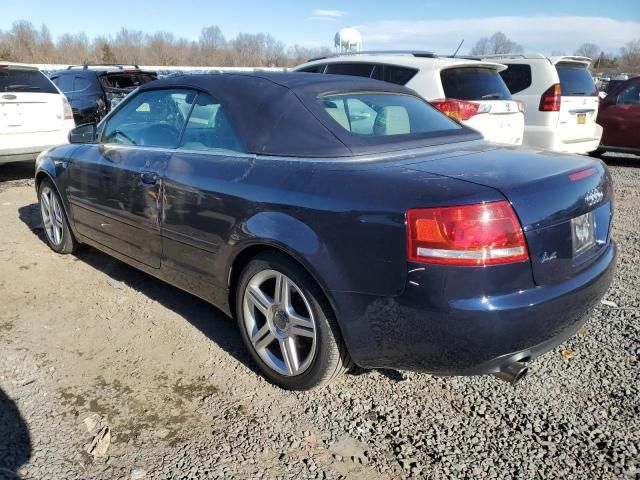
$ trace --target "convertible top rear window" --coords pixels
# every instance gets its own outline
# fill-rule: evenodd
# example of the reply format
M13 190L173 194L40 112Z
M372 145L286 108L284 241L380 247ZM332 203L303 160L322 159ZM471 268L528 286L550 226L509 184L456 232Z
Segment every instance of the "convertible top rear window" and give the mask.
M350 93L326 95L319 98L327 114L339 125L345 130L356 135L368 137L379 137L431 133L462 129L460 125L449 119L420 99L411 95L376 92L367 93Z

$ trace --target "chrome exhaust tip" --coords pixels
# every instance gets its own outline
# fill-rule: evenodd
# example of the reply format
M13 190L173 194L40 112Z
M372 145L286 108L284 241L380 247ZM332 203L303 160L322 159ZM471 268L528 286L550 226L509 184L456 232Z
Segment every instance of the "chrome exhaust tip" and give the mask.
M515 386L518 383L527 375L528 371L528 367L525 363L516 361L509 364L504 367L499 372L492 374L501 380L508 382L511 386Z

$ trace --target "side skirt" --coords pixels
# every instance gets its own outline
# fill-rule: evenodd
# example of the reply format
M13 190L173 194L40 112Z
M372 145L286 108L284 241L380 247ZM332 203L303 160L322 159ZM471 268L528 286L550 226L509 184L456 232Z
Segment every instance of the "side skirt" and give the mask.
M168 281L163 277L160 269L156 269L118 252L89 238L75 233L76 237L79 242L90 246L135 268L179 289L195 296L211 304L220 310L229 317L232 317L228 303L228 290L212 285L211 286L209 295L203 295L198 292L189 291L181 286Z

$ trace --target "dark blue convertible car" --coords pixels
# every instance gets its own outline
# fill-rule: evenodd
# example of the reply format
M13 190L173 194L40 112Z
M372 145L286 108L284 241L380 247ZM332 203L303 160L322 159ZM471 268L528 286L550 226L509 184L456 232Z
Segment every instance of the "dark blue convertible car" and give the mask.
M129 96L98 125L78 126L70 135L71 144L45 151L37 161L36 183L47 241L54 251L67 254L86 243L208 301L235 317L250 354L270 381L287 389L308 389L327 382L353 365L418 370L440 375L493 374L514 383L526 373L527 362L565 340L578 329L609 286L614 270L616 247L610 236L613 205L611 177L603 163L589 158L503 148L486 143L479 134L447 118L407 88L363 78L306 74L226 74L186 75L145 84Z

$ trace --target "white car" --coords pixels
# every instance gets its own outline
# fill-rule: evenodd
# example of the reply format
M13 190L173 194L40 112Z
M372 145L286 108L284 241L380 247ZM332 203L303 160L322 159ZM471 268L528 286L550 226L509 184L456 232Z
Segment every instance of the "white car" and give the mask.
M489 141L503 144L520 145L523 137L524 119L522 104L513 100L509 91L499 73L507 67L498 63L468 59L445 57L440 57L429 52L387 51L389 52L366 52L339 54L312 60L293 69L297 71L330 74L339 74L369 77L406 86L412 89L445 114L478 131Z
M525 128L523 144L539 149L572 153L585 154L597 149L602 135L602 127L596 123L599 103L599 92L588 70L591 60L585 57L569 56L547 57L541 54L486 55L483 59L501 62L509 67L500 73L515 99L525 103Z
M66 98L54 84L36 68L26 65L0 61L0 164L10 162L35 159L39 153L52 146L68 142L68 133L75 125L71 108Z

